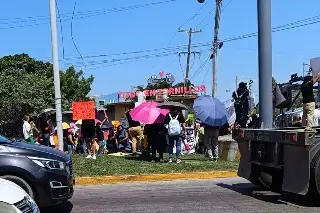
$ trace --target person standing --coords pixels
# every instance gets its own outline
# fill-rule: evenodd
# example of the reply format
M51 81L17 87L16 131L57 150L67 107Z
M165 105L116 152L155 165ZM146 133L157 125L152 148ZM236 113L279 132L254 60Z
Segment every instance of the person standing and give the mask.
M303 107L302 126L306 126L305 130L308 131L312 130L313 122L314 118L315 102L315 98L313 92L313 85L317 82L320 77L320 71L316 76L315 78L312 78L312 76L305 76L302 84L300 90L302 94L303 102Z
M248 99L249 95L249 91L247 88L247 83L241 82L238 87L237 91L233 92L232 96L234 100L234 105L236 116L236 122L235 120L236 125L238 125L243 128L245 128L248 120L249 108L249 101Z
M320 108L319 110L320 106L318 105L317 105L314 112L314 124L313 122L314 126L319 126L320 114Z
M138 151L140 154L143 148L142 145L142 143L144 137L140 122L136 121L133 120L130 114L130 111L134 108L134 104L133 103L129 105L130 110L126 112L126 115L129 125L128 131L130 140L132 141L132 153L133 155L137 154Z
M219 157L218 148L219 128L220 127L215 126L211 126L204 124L204 141L205 147L207 151L208 155L210 159L211 160L216 162L217 161Z
M176 147L176 159L177 157L176 163L181 163L181 146L183 133L185 133L185 119L180 110L176 108L172 107L174 108L171 108L169 113L166 115L164 123L168 128L167 130L169 142L168 146L169 148L168 153L169 151L169 163L172 163L174 144Z
M148 146L150 147L151 145L152 155L152 162L156 162L157 160L156 155L158 151L159 154L159 158L160 162L163 162L163 153L164 155L166 137L165 134L166 134L166 130L165 126L161 123L154 123L156 124L151 124L145 125L145 131L147 136L148 142Z
M46 146L50 146L50 131L49 120L48 120L44 122L43 127L42 133L43 139L43 145Z
M32 135L32 130L31 126L29 122L30 118L29 120L29 116L24 116L23 131L24 138L26 141L27 142L33 144L35 143L33 138Z
M76 149L76 143L75 138L73 132L74 131L70 128L71 129L68 129L67 133L66 142L68 150L68 154L70 155L74 153Z

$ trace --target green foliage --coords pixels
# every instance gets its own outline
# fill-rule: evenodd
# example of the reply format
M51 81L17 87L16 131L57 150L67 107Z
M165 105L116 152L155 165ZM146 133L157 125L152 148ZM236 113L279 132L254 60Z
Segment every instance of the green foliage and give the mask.
M26 54L18 54L20 55L7 56L0 58L0 134L12 137L22 136L22 119L25 114L36 114L45 109L46 108L54 108L54 93L53 72L53 68L52 64L36 60L30 57ZM85 78L82 71L75 71L74 67L70 67L64 72L60 72L61 82L62 102L63 110L70 110L70 108L72 101L86 99L87 94L90 92L93 81L93 76Z
M87 78L84 77L84 74L82 70L81 70L77 72L73 66L71 66L64 72L60 72L61 87L62 97L62 101L64 110L70 110L72 102L75 101L84 100L88 100L87 94L91 91L91 86L94 80L94 78L92 75Z

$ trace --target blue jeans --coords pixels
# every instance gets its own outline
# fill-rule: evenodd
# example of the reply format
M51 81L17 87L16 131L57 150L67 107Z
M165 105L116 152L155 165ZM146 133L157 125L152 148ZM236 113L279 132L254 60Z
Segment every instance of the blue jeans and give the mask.
M74 151L74 146L72 145L67 145L68 149L68 153L69 155L73 154L75 150Z
M102 140L104 141L100 141L98 142L99 146L98 154L103 154L104 153L104 149L106 145L106 141Z
M182 140L181 136L170 136L168 137L169 139L168 151L169 153L169 158L172 158L173 156L173 150L175 144L176 146L176 157L179 158L180 158L181 150L181 146Z
M48 146L50 146L50 134L43 134L43 145Z
M83 154L87 154L87 147L85 139L83 139L82 142L81 147L81 151Z

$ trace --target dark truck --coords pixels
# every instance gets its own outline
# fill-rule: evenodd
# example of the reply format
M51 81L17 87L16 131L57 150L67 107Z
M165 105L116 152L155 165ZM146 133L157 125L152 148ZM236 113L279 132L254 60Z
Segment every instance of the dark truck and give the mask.
M288 128L272 129L238 129L233 131L233 138L237 141L241 157L238 172L238 176L245 178L254 184L265 187L273 191L280 192L287 192L302 195L310 195L320 197L320 134L318 134L317 128L308 132L301 128L289 127Z

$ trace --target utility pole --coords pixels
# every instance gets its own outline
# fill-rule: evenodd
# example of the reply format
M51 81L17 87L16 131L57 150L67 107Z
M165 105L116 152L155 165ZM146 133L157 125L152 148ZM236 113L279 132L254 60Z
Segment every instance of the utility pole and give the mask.
M212 83L212 96L215 97L217 96L217 59L218 49L220 49L221 48L223 43L222 43L218 40L219 30L220 20L222 4L222 0L216 0L215 22L214 27L214 32L213 49L213 53L211 58L212 60L212 70L213 74Z
M235 91L237 91L238 85L238 76L236 76L236 84Z
M271 0L257 0L258 22L258 47L259 53L258 55L259 61L259 116L263 124L263 128L272 128L273 118L272 93L272 39L271 16Z
M59 67L58 52L57 32L56 19L56 0L50 0L50 11L51 29L52 51L53 63L54 81L55 97L56 115L57 131L59 146L59 150L63 151L64 149L63 139L62 118L61 100L60 79Z
M186 87L189 79L190 65L190 58L191 54L200 54L200 52L191 52L191 48L192 34L195 33L199 33L202 31L200 30L194 30L191 28L188 30L180 30L179 28L179 32L187 32L188 34L189 39L188 42L188 50L187 52L183 52L179 53L179 57L181 53L182 54L187 54L187 61L186 68L185 81L185 85Z

